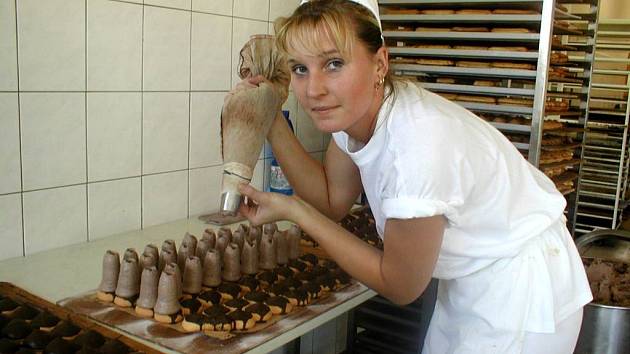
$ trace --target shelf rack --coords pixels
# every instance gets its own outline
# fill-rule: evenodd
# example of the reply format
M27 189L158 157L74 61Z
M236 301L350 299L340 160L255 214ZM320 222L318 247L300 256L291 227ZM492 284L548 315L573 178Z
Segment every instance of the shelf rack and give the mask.
M558 150L564 150L563 161L580 161L587 112L598 9L599 0L381 0L381 19L394 73L417 81L418 85L444 96L476 113L506 135L534 166L541 168L556 184L568 200L566 213L571 232L575 229L578 182L580 163L557 164ZM465 96L483 96L487 103L470 102L471 98ZM519 100L520 104L505 104L505 97ZM541 149L555 140L555 150ZM570 4L580 3L582 11L576 12ZM564 105L559 110L556 105Z
M622 219L623 209L627 205L628 163L628 130L630 107L630 20L601 20L598 26L593 75L593 79L590 87L589 118L585 135L584 158L582 164L580 183L578 192L579 198L577 213L576 233L580 234L601 229L614 229L619 227Z

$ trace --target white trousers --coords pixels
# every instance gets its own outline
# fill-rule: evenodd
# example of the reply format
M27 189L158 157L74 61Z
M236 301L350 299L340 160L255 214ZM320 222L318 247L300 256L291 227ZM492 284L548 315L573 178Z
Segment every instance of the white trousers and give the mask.
M583 315L583 307L555 326L557 331L551 334L543 333L539 333L525 332L522 354L539 354L543 353L566 354L572 354L576 346L580 331Z

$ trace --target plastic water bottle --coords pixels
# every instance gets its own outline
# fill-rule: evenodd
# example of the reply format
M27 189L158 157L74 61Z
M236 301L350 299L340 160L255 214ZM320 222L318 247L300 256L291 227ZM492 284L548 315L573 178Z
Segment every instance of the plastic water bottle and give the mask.
M272 192L281 193L287 195L293 195L293 190L285 176L282 170L275 157L273 157L271 162L270 171L270 185L269 190ZM289 111L283 111L283 114L291 130L294 131L291 121L289 118Z

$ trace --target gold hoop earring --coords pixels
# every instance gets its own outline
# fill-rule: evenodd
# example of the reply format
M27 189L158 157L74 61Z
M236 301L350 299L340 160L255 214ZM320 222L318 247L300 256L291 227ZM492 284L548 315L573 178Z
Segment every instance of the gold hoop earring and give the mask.
M377 89L381 87L382 86L383 86L385 79L384 77L381 77L377 83L375 84L375 88Z

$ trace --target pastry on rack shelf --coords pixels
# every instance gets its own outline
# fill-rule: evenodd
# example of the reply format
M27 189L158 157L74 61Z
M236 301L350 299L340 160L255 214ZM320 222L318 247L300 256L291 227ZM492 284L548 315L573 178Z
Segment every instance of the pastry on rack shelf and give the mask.
M486 62L478 61L473 61L461 60L456 62L456 66L458 67L475 68L489 68L491 67L490 63Z
M512 105L523 106L527 106L529 107L533 105L533 101L532 99L519 97L520 98L512 97L502 97L497 99L499 105Z
M447 84L454 84L456 83L456 79L455 78L445 77L439 77L436 79L436 83Z
M431 49L451 49L451 47L450 45L442 44L435 44L419 43L421 44L417 44L413 45L414 48Z
M541 13L539 11L523 9L493 9L492 14L516 15L539 14Z
M494 97L488 96L470 95L462 94L458 94L455 99L456 101L469 102L477 103L492 104L496 104L496 98Z
M486 80L474 80L473 85L476 86L488 87L492 87L496 86L497 82L496 81Z
M536 69L536 65L530 63L516 62L497 61L493 61L491 64L492 67L497 68L513 69L526 70L534 70Z
M492 14L492 11L487 9L460 9L455 12L456 14L461 15L488 15Z
M490 32L489 28L481 26L456 26L451 28L453 32Z
M442 66L451 66L454 64L454 60L444 59L421 58L420 58L415 60L415 63L421 65Z
M441 27L429 27L419 26L415 28L416 33L417 32L450 32L451 30L451 28Z
M508 51L523 52L527 52L529 48L522 46L492 46L488 48L491 51Z
M421 12L419 9L409 8L384 7L381 8L381 12L382 14L403 15L407 15L420 14Z
M234 324L234 329L239 330L245 330L250 329L256 324L256 320L252 314L248 312L241 310L236 310L227 314L228 318L232 320Z
M559 65L560 64L564 64L568 62L568 55L555 51L553 51L550 56L550 63L553 64Z
M464 45L457 45L453 46L453 49L462 50L474 50L487 51L488 49L488 47L484 46Z
M455 13L455 11L451 9L425 9L420 12L424 15L450 15Z
M491 32L498 33L529 33L533 32L530 29L526 28L506 27L494 27L496 28L492 28Z

